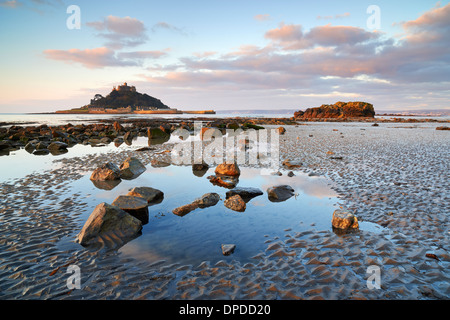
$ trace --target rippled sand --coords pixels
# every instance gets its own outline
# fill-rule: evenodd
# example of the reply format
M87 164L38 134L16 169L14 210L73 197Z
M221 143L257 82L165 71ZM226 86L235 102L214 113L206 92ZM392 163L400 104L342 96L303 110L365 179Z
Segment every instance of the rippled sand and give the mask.
M450 141L448 132L434 130L434 124L421 124L411 128L407 125L381 124L376 128L364 123L309 123L305 125L286 126L287 132L281 138L280 164L284 159L303 161L303 167L294 170L324 175L334 182L340 205L354 213L360 221L372 222L385 227L376 232L364 231L339 236L331 230L295 232L286 229L282 238L266 238L267 249L253 257L253 262L243 264L233 260L223 260L216 263L205 261L198 265L167 264L163 261L151 263L122 257L117 251L88 251L73 242L84 221L81 217L93 201L88 194L71 192L68 182L75 181L108 159L117 162L123 161L131 152L121 152L108 155L78 157L60 161L56 169L33 174L1 185L0 234L0 298L5 299L448 299L450 295L449 213L450 196L449 185ZM73 264L79 265L82 273L81 289L67 289L67 267ZM153 151L133 154L147 164L156 159L166 159L165 146L157 146ZM381 289L370 289L367 285L369 266L380 267ZM330 159L337 156L343 159Z

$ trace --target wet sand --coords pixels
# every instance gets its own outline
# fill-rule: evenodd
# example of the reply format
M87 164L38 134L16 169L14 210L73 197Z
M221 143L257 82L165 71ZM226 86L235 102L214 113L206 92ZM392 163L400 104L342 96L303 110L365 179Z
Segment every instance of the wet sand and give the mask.
M168 264L164 261L150 263L125 257L115 250L88 251L73 241L84 223L83 215L93 200L89 194L71 192L68 182L79 179L107 160L120 162L132 154L148 165L153 159L168 160L167 145L155 146L155 150L144 152L125 151L98 156L92 155L59 160L55 169L33 174L1 185L2 196L0 214L0 299L283 299L450 299L449 215L450 211L449 172L450 140L447 132L434 130L436 125L423 123L412 127L408 124L382 124L375 128L368 123L309 123L296 126L285 126L287 132L280 137L280 163L285 159L303 161L303 167L292 169L328 177L339 195L339 205L354 213L362 223L371 222L384 227L379 232L361 231L340 236L331 230L295 232L286 228L283 237L267 238L265 250L256 255L247 263L226 259L213 263L205 261L197 265ZM79 266L82 273L81 289L67 289L67 267L73 264ZM368 289L367 281L371 274L366 272L370 266L380 267L381 289Z

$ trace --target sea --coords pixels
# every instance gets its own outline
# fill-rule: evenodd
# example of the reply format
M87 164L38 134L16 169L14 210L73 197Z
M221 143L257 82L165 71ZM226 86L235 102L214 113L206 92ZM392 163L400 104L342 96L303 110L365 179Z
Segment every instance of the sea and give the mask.
M45 124L51 126L64 125L68 123L77 124L88 124L99 120L141 119L169 119L192 118L208 118L227 117L256 118L288 118L293 116L295 110L280 110L276 111L256 110L237 110L233 111L216 111L216 114L66 114L44 113L0 113L0 127L4 126L8 127L12 125L33 126ZM402 118L415 119L431 119L441 121L450 121L450 115L445 115L441 116L402 116ZM401 116L376 116L375 118L380 120L385 119L399 118Z

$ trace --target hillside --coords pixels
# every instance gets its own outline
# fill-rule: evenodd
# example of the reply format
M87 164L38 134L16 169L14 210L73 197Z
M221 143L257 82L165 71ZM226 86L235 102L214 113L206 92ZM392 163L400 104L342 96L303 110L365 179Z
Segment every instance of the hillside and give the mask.
M134 86L128 86L125 82L124 85L118 87L113 89L108 95L104 97L99 94L95 95L88 106L90 108L106 108L111 109L126 108L131 107L132 110L168 109L170 108L158 99L148 95L137 92Z

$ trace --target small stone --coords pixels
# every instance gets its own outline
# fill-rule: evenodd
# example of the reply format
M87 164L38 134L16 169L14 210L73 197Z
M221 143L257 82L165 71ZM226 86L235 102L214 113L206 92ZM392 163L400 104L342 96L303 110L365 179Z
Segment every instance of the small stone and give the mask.
M236 247L236 245L234 244L222 244L221 247L223 255L227 256L233 253Z
M241 212L245 211L246 207L246 204L242 197L236 194L236 195L233 196L229 198L224 201L224 205L228 208L235 211Z
M332 219L332 226L335 228L344 230L351 229L358 229L359 227L357 217L350 213L342 210L338 209L334 211Z
M226 192L226 199L227 199L235 195L240 195L242 199L246 202L250 201L253 198L262 195L263 193L260 189L251 187L238 187Z
M198 204L194 202L193 203L187 204L176 208L172 210L173 214L180 216L183 216L198 208L199 208Z
M269 200L273 202L281 202L286 200L290 198L294 195L294 190L291 186L287 185L277 185L279 186L274 186L267 189L268 197Z

